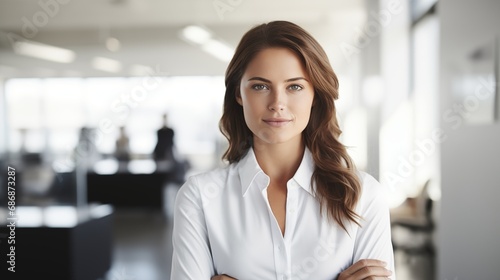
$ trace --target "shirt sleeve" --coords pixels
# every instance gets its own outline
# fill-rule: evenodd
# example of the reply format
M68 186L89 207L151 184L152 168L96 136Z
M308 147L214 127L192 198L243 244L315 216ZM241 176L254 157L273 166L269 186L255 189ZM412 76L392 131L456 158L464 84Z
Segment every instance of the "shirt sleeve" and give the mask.
M394 265L394 256L391 237L390 216L386 196L386 191L380 183L368 174L362 175L363 192L358 209L358 214L362 215L360 221L361 227L357 233L354 249L353 262L354 263L362 259L377 259L387 262L387 269L392 270L391 280L396 280Z
M181 188L177 195L175 204L173 234L172 233L173 250L171 276L171 280L185 280L189 279L202 280L209 280L214 274L214 270L203 209L201 195L197 185L195 177L191 177Z

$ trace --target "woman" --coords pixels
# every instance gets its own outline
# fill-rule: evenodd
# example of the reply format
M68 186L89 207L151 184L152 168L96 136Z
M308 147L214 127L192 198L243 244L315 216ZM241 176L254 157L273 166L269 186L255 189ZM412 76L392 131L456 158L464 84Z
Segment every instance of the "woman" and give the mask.
M388 279L393 271L393 255L390 234L389 212L384 200L381 186L369 175L356 170L344 147L337 139L341 132L337 123L334 100L338 98L338 81L322 48L312 36L295 24L282 20L256 26L244 35L228 67L225 78L226 90L220 128L229 141L229 147L224 156L230 166L189 178L178 194L174 213L172 279L339 279L343 280Z

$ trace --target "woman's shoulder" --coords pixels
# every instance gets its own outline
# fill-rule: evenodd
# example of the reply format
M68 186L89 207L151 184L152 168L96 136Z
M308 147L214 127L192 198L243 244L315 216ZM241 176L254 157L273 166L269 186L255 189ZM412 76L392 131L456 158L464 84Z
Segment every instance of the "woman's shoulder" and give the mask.
M191 180L198 182L198 184L207 184L209 183L225 181L225 180L229 175L230 174L234 172L234 165L233 164L214 168L210 170L201 172L193 175L189 176L188 181Z
M202 190L204 191L216 188L219 189L224 186L227 180L228 176L234 172L234 165L226 165L228 166L219 167L206 171L201 172L196 174L190 175L185 183L180 188L179 192L188 193L198 193Z
M367 187L376 188L381 186L381 185L377 179L376 179L370 174L366 172L357 170L356 173L358 177L363 188Z
M382 201L386 200L388 193L387 188L371 175L365 172L361 171L356 171L361 184L361 192L360 203L368 203L374 200L382 200Z

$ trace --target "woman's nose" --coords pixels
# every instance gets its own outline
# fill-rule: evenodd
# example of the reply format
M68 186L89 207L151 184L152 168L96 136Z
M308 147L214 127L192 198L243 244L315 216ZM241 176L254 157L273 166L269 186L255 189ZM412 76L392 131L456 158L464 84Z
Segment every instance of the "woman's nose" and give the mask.
M277 90L272 92L270 101L269 106L269 110L279 112L279 111L283 111L286 105L286 93L279 91L281 90Z

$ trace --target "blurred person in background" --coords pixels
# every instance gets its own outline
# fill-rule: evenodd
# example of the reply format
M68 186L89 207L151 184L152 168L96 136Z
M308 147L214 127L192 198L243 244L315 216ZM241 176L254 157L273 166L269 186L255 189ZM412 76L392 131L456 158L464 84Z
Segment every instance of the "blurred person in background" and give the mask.
M185 176L187 171L190 167L189 162L176 154L175 149L174 137L175 133L173 129L168 126L168 115L163 113L163 124L161 128L157 132L157 143L154 149L153 153L153 157L157 164L157 169L164 171L172 169L173 171L173 178L169 181L172 181L180 185L185 182Z
M290 22L276 21L254 27L243 36L228 67L225 78L226 90L222 117L220 123L221 130L229 141L229 147L223 156L230 166L190 177L180 190L177 197L174 216L173 241L172 279L303 279L330 280L395 279L389 215L382 186L371 176L356 169L344 146L338 140L341 132L337 120L334 100L338 98L338 80L323 49L313 37L300 27Z
M118 138L116 141L115 157L120 161L129 161L130 159L130 148L129 144L130 140L125 131L125 127L121 126L123 127L120 127L120 133Z
M156 161L165 160L175 162L174 151L174 130L168 126L168 115L163 113L163 124L161 128L157 132L157 143L155 147L153 152L153 156Z

